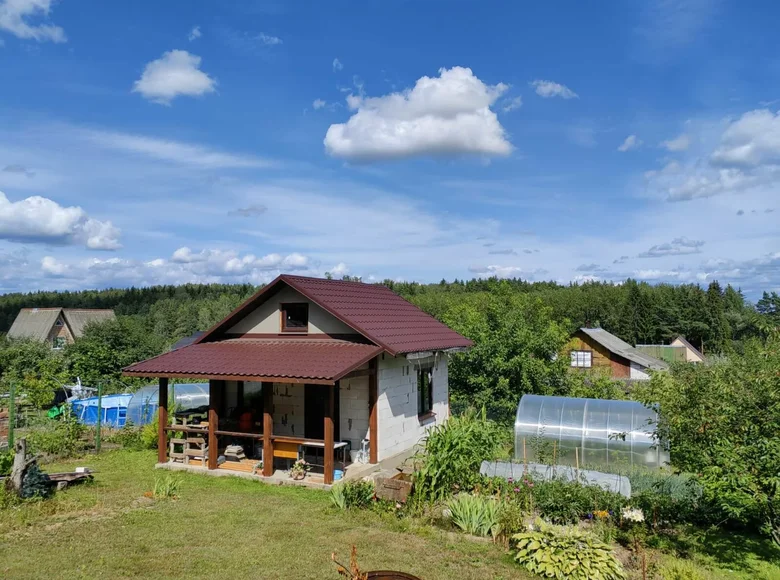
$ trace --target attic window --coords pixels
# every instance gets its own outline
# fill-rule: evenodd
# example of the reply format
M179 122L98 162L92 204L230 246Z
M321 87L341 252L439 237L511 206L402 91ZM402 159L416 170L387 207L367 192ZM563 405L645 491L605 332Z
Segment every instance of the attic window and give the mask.
M281 309L281 327L282 332L308 332L308 303L287 303L280 305Z
M58 318L55 323L55 326L59 327L63 326L63 322L62 319Z

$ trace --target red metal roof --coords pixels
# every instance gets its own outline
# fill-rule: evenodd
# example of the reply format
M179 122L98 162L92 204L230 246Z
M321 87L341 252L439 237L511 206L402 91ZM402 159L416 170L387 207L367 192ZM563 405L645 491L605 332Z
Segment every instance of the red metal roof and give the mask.
M123 374L131 376L185 376L217 379L221 378L267 380L281 379L307 381L333 382L367 362L381 352L382 348L372 345L333 339L230 339L221 341L193 344L132 365L123 369Z
M200 344L215 339L220 333L253 309L280 283L284 283L296 290L371 341L387 350L391 354L440 350L451 348L472 346L472 342L382 285L357 282L331 280L289 275L281 275L248 300L224 320L199 339Z

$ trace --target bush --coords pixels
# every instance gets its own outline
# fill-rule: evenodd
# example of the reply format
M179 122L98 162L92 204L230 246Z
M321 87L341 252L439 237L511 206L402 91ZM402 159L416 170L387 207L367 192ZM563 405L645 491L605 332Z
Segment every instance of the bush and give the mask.
M158 412L155 412L152 421L141 428L140 437L140 446L144 449L156 449L158 445L158 433L159 417Z
M481 479L479 469L482 461L493 459L509 446L510 431L487 419L483 408L481 414L471 410L458 417L454 417L442 425L437 426L430 430L425 440L423 450L414 457L419 466L414 476L414 490L415 498L425 501L434 501L443 499L458 491L471 490Z
M706 502L703 496L703 488L691 474L672 474L656 471L641 470L629 474L632 488L632 504L642 509L653 526L661 524L694 523L706 523L713 520L715 514L711 505Z
M336 507L343 510L354 508L362 509L370 507L374 499L375 489L374 484L369 481L347 481L334 485L331 489L331 500Z
M518 502L510 501L503 501L500 503L497 520L497 535L506 540L512 535L526 529L526 517L528 513Z
M538 481L534 482L532 497L534 507L539 510L541 516L555 524L573 524L597 511L602 511L618 513L627 500L622 495L608 491L596 485L589 485L558 479L546 481Z
M497 535L499 531L498 526L500 505L498 501L491 497L463 493L456 496L448 501L447 506L450 511L453 524L468 534L479 536Z
M52 492L52 488L50 479L48 475L42 472L36 463L33 463L24 475L20 495L22 499L44 498L48 497Z
M63 415L54 419L45 418L34 423L30 432L27 437L30 453L44 453L61 457L72 456L83 449L81 438L85 431L85 426L79 423L68 409Z
M13 464L14 458L14 453L12 450L8 450L0 453L0 476L6 476L10 475Z
M145 448L142 438L142 428L138 428L128 421L122 428L112 432L107 439L109 441L118 444L127 449L139 450Z
M574 580L621 580L625 578L625 572L608 545L576 529L551 526L543 526L540 530L516 534L511 538L515 548L515 560L528 571L539 576L551 578L564 578Z
M704 575L697 566L689 562L679 560L675 560L661 566L658 571L660 576L663 580L707 580L708 576Z

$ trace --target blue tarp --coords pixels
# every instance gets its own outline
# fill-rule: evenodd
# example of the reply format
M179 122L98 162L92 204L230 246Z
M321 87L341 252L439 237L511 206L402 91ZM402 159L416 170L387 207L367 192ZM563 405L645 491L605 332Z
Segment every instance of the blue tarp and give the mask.
M101 406L101 424L116 428L124 427L126 419L127 407L132 397L132 394L122 394L120 395L109 395L102 397ZM74 414L79 422L86 425L96 425L98 416L98 396L85 399L77 400L71 402L71 407Z

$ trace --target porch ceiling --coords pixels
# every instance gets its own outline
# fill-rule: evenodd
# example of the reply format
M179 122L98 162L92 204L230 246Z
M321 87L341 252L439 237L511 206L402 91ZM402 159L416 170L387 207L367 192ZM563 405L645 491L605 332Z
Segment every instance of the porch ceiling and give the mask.
M170 376L235 380L262 380L284 382L299 382L332 383L369 361L384 350L378 346L342 340L258 339L230 339L221 341L193 344L132 365L123 369L124 376L166 377Z

